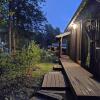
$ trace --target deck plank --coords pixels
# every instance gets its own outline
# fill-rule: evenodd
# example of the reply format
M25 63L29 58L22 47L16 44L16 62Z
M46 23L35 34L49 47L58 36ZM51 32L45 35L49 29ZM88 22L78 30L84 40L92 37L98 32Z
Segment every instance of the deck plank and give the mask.
M47 73L44 78L44 80L42 84L43 86L47 86L46 85L48 81L48 77L47 79L48 76ZM45 78L46 78L46 79L45 80Z
M93 79L93 75L89 72L87 71L78 64L74 62L67 56L62 56L60 59L62 66L66 74L65 74L68 78L70 82L70 84L73 90L77 96L91 97L91 96L100 98L100 82L97 81Z
M49 88L66 88L66 86L64 78L62 73L60 72L50 72L44 76L44 78L43 82L42 87Z
M58 71L62 71L62 66L60 64L56 64L53 66L53 70Z

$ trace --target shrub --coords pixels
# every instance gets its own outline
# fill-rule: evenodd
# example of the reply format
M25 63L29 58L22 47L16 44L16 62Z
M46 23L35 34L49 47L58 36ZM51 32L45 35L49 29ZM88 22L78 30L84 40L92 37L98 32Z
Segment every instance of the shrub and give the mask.
M31 67L33 65L37 64L40 60L41 56L41 50L37 44L36 45L34 41L32 41L26 49L25 48L21 50L23 51L17 52L17 53L15 57L15 62L20 63L18 64L26 66Z
M40 61L41 57L41 50L38 45L36 45L34 41L32 42L31 42L27 50L27 60L30 66L32 66L36 64Z
M8 55L4 54L0 54L0 74L5 74L3 73L7 72L8 68L10 71L11 67L10 69L11 63L11 57Z
M55 61L57 58L54 53L53 53L50 51L49 51L42 49L41 52L41 61L44 62L55 62Z
M27 48L22 49L21 51L17 51L16 55L14 56L9 55L5 54L0 54L0 74L6 74L8 73L10 75L15 74L19 76L19 75L24 74L25 74L25 72L27 68L31 68L35 66L34 65L38 63L40 61L41 57L41 50L38 45L36 45L34 41L32 41Z
M38 64L40 62L45 62L45 63L49 62L53 62L57 59L55 55L50 51L44 50L45 49L40 49L38 45L33 41L32 41L27 48L23 48L21 51L17 51L16 54L17 55L11 56L13 55L4 54L0 54L0 74L6 74L8 78L9 77L14 77L19 76L24 74L25 75L29 73L30 75L34 67L35 70L36 64Z

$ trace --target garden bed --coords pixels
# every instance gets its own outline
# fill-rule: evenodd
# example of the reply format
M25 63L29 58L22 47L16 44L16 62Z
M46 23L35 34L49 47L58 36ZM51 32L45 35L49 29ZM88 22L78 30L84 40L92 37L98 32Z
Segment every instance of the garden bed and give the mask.
M53 65L52 63L41 63L37 65L36 64L37 68L35 71L33 68L32 75L33 76L23 76L17 77L13 79L0 78L0 100L8 100L10 99L15 100L16 97L18 100L29 100L29 98L33 95L34 95L35 92L40 89L43 79L44 74L48 73L48 72L52 71Z

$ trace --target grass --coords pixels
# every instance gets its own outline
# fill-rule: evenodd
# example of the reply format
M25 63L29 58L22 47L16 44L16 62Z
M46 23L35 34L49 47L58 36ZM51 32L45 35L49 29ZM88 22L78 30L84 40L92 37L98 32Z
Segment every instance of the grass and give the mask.
M35 77L40 77L49 72L52 71L53 67L53 63L39 63L41 64L37 64L38 69L35 71L33 71L32 76Z
M32 71L32 77L41 77L45 74L51 71L52 71L53 67L54 64L52 63L40 63L36 65L36 70L34 71ZM13 70L8 73L5 74L1 77L4 78L9 79L13 79L19 76L19 77L23 75L24 72L25 74L25 70L23 69L18 70L17 68L17 70Z

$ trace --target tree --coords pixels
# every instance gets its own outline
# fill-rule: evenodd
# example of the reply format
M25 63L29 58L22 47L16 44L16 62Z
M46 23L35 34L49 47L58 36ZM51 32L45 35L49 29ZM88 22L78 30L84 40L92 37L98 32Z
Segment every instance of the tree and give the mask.
M9 22L9 33L12 33L10 34L14 36L10 36L8 37L13 37L12 41L13 40L14 41L13 44L14 42L13 46L14 48L15 42L15 38L14 40L15 34L18 38L16 39L20 38L18 41L21 39L23 39L24 42L25 38L29 40L30 40L30 39L33 35L36 32L40 32L44 30L44 25L46 21L46 17L45 19L42 9L41 11L41 7L40 4L46 1L44 0L1 0L0 3L2 4L2 8L5 8L5 6L7 10L5 10L9 13L3 18L6 19L7 22ZM8 40L11 42L11 39ZM31 33L33 32L33 34L29 34ZM21 38L22 36L24 38ZM10 47L12 47L11 45Z
M52 43L56 42L56 37L55 39L56 35L57 35L61 33L59 28L52 28L54 27L50 24L48 24L45 26L46 34L45 32L46 36L46 40L47 46L52 44Z
M6 0L0 0L0 26L5 25L7 25L7 18L8 12L6 4Z

